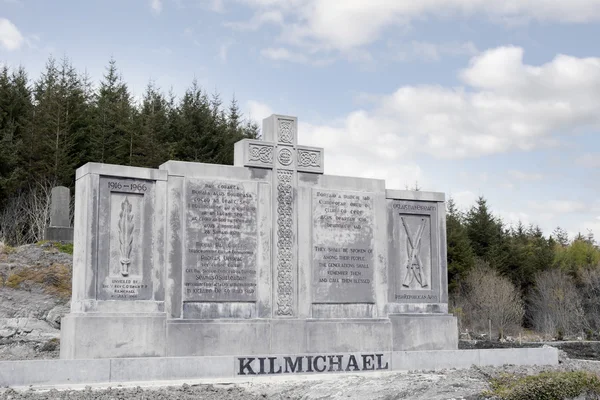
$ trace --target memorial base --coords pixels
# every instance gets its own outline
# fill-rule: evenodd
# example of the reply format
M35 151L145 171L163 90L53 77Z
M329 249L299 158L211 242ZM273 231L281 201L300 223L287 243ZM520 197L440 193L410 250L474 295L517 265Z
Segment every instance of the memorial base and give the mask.
M373 351L389 351L391 341L391 328L390 321L386 319L376 320L285 320L209 321L197 320L171 321L167 323L167 355L172 357L189 356L218 356L248 354L286 354L303 353Z
M392 338L392 351L414 351L437 350L456 350L458 347L458 329L457 318L448 314L390 314L389 317L391 322L393 335Z
M61 321L61 336L60 359L90 359L136 357L158 357L165 356L165 324L166 318L164 313L126 314L91 313L85 314L67 314Z
M457 350L458 336L456 318L446 314L437 315L433 314L412 315L396 314L387 319L264 319L230 320L166 320L164 313L111 314L107 313L69 313L62 321L61 342L61 359L90 359L136 357L162 357L227 356L266 354L340 353L361 352L429 350Z
M262 377L335 374L340 377L344 374L361 374L366 378L370 372L384 372L418 370L437 370L451 368L467 369L473 366L532 365L558 365L558 349L550 347L538 348L417 351L409 352L368 352L352 353L276 355L265 357L242 356L122 358L83 360L46 360L0 361L0 387L29 388L33 386L110 384L115 386L126 383L140 384L144 382L169 384L168 381L176 381L180 384L182 380L190 384L205 382L232 383L251 380Z
M45 233L45 240L54 241L73 242L74 232L74 228L70 227L47 227Z

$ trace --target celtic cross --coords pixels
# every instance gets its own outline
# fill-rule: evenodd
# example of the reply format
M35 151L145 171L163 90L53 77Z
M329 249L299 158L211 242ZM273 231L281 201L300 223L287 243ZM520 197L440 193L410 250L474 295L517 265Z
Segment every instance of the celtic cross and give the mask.
M292 317L296 316L297 270L297 209L296 200L298 172L323 174L323 149L314 147L297 145L297 118L283 115L273 115L263 120L262 140L252 140L246 139L235 143L235 165L249 167L273 169L273 193L274 197L273 220L276 224L273 230L273 262L276 267L274 274L274 295L275 309L274 316L285 317Z

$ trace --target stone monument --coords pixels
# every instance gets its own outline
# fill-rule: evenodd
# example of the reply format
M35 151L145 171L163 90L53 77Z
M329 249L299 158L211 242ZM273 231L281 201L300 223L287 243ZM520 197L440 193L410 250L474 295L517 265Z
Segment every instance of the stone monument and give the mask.
M297 118L275 114L263 121L263 140L243 140L235 144L235 166L169 161L154 169L91 163L77 169L72 310L62 321L61 354L62 359L148 357L234 356L238 375L303 370L310 372L362 369L387 369L392 352L416 350L457 350L458 339L456 318L448 313L445 210L445 194L386 189L384 180L324 175L325 149L298 145Z
M71 225L70 218L70 192L69 188L62 186L58 186L53 188L51 192L50 213L50 225L46 228L45 235L45 240L72 242L74 229Z

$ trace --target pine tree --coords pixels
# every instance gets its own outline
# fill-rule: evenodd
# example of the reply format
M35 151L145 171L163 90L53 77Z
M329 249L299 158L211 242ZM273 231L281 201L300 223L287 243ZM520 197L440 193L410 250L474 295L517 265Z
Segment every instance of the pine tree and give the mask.
M94 126L96 110L93 103L95 94L91 79L86 71L79 76L79 88L74 107L74 112L76 116L73 119L73 125L71 143L71 162L74 166L75 170L86 163L98 161L94 157L95 150L93 146L94 132ZM72 171L70 182L73 184L75 171Z
M562 247L564 247L568 246L569 242L568 234L566 230L562 229L559 225L553 232L551 237L556 241L556 243Z
M164 162L167 161L169 149L169 104L162 94L155 88L153 83L149 83L146 90L139 113L136 116L134 143L133 147L134 149L132 160L132 165L147 167L157 167Z
M129 92L127 86L122 80L118 72L115 59L111 59L95 99L96 111L92 138L92 156L95 161L112 164L131 165L133 156L133 132L132 125L133 109Z
M494 266L491 259L494 246L499 246L502 238L502 227L501 222L492 215L488 208L486 199L480 196L474 206L468 212L466 218L467 233L472 245L475 255L490 263L490 265Z
M177 140L173 147L173 154L175 159L183 161L204 162L210 162L210 149L208 137L210 134L212 115L208 98L194 79L190 88L187 89L177 108L177 111L173 117L174 132Z
M55 151L57 147L56 138L60 131L61 103L59 89L59 71L54 58L50 57L47 62L45 70L33 85L33 95L34 111L28 122L28 128L24 137L20 157L27 166L28 179L33 182L48 179L56 182L56 171L55 167L57 155Z
M0 210L4 200L23 188L27 173L27 166L22 158L23 140L26 134L28 122L31 117L33 108L27 74L22 67L11 73L5 65L0 71Z
M462 222L463 218L462 214L457 209L454 200L450 197L447 203L447 215L446 219L447 229L447 253L449 289L451 292L457 289L460 281L474 265L474 256L470 241L468 236L467 231Z

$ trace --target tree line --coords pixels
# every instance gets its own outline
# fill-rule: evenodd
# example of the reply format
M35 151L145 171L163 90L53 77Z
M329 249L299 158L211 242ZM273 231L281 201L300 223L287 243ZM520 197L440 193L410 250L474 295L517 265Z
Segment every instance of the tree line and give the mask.
M219 93L208 94L194 81L178 102L172 92L165 96L152 82L148 84L140 104L136 103L121 75L114 60L110 60L103 78L96 88L85 73L79 73L66 58L58 62L50 57L39 79L31 82L26 71L22 67L12 71L6 66L0 68L0 202L26 188L29 182L50 179L61 185L72 187L76 168L88 162L97 162L146 167L156 167L168 159L229 164L233 164L233 143L244 138L256 138L260 129L255 122L243 119L235 97L225 110Z
M141 100L136 102L119 72L115 60L110 60L100 84L94 85L87 74L77 71L67 58L58 61L51 57L37 80L31 80L23 67L11 71L7 66L0 68L0 240L16 245L41 240L48 221L48 207L51 186L62 185L73 189L75 169L88 162L97 162L155 168L169 159L210 163L233 164L233 144L240 139L259 137L259 128L256 123L243 117L235 98L225 107L218 93L208 94L194 80L179 100L171 91L166 95L150 81ZM511 324L529 326L556 332L566 332L584 328L597 330L600 319L600 252L592 235L578 235L571 239L561 227L546 237L538 226L508 226L490 211L486 199L482 197L466 212L459 211L452 199L448 200L447 229L449 290L452 295L454 308L467 325L493 320L498 331ZM561 317L549 314L549 308Z
M110 59L105 73L98 85L94 85L89 76L76 70L67 58L58 61L50 56L40 77L32 81L23 67L11 70L7 65L0 68L0 237L19 243L35 240L39 234L36 222L24 217L17 221L14 214L26 214L32 197L44 198L49 186L63 185L73 189L75 170L88 162L94 162L145 167L156 167L169 159L210 163L233 164L233 143L245 138L256 138L260 131L257 123L243 117L235 97L226 107L218 93L208 94L194 80L179 100L171 91L166 95L150 81L140 102L136 102L118 69L114 59Z
M509 226L491 212L484 197L479 197L475 204L464 212L458 210L452 198L447 203L447 230L449 287L455 312L462 318L466 328L487 331L487 325L491 320L495 332L501 336L524 327L556 337L584 333L587 337L600 334L600 251L591 232L586 235L579 233L571 239L565 230L559 227L546 237L538 226L525 226L520 222L515 226Z

